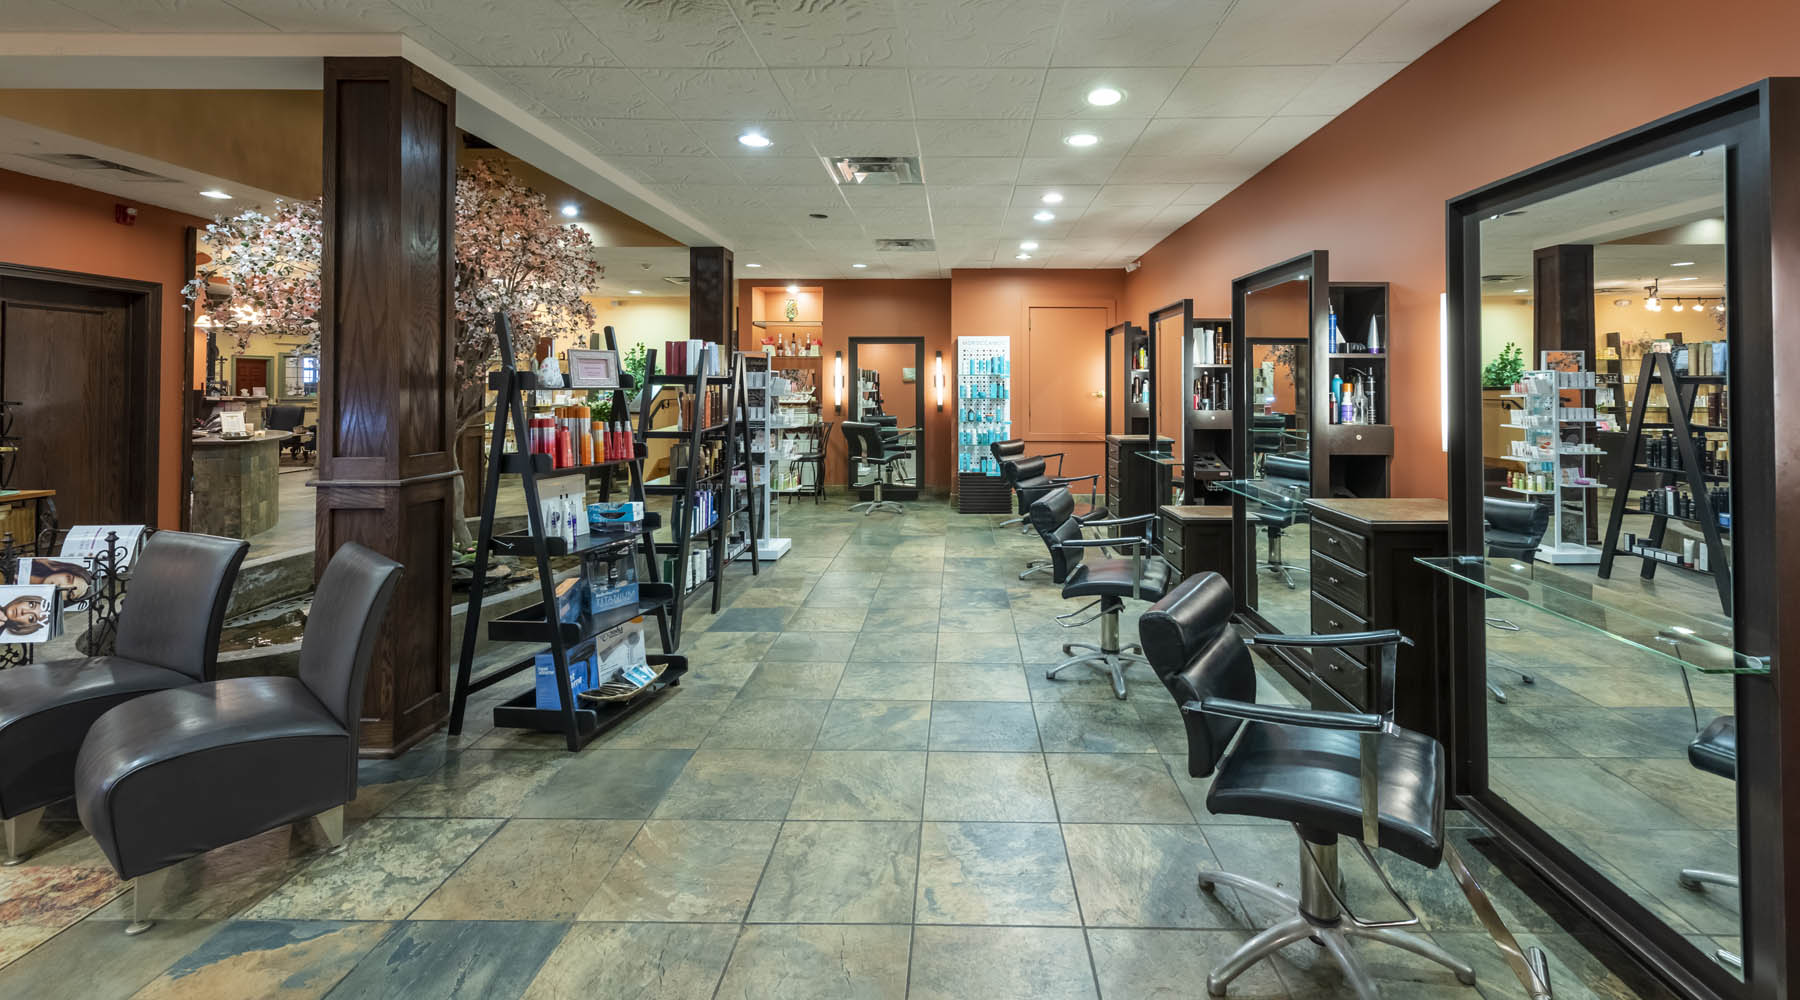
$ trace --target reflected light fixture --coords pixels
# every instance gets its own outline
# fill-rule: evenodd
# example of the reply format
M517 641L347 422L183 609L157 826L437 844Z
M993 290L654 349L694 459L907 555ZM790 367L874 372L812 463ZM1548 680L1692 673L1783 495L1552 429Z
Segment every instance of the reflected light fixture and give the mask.
M1674 312L1680 312L1684 311L1684 306L1681 299L1677 298L1675 300L1672 308Z
M199 192L200 196L210 199L217 200L229 200L233 197L223 190L215 189L207 189Z
M642 290L638 289L630 289L628 294L635 295L641 295L643 294Z
M764 266L759 263L747 263L743 266L753 269L760 268Z
M1720 299L1713 307L1715 312L1722 313L1726 312L1726 305L1724 300Z
M1514 293L1519 294L1529 294L1529 288L1518 288L1514 289Z
M1015 255L1015 259L1020 260L1027 260L1031 259L1031 255L1027 253L1022 252Z
M748 131L738 136L738 141L745 146L753 148L766 148L772 145L772 141L766 136L756 131Z
M1661 312L1662 306L1659 297L1659 286L1654 282L1651 286L1646 286L1646 297L1644 305L1647 310L1654 312Z
M1068 145L1080 148L1090 147L1096 145L1100 139L1092 133L1082 132L1066 136L1063 141Z
M1691 261L1682 261L1678 262L1674 262L1669 266L1674 267L1687 267L1694 266L1695 262Z
M842 350L835 351L833 383L834 393L834 408L837 413L842 413L845 384L844 360Z
M1019 244L1019 249L1023 251L1031 251L1039 248L1039 244L1035 241L1026 240Z
M1040 210L1033 215L1033 220L1041 222L1047 222L1052 221L1057 217L1054 213L1047 210Z
M1042 195L1041 200L1043 204L1059 204L1063 202L1064 196L1059 192L1051 191Z
M945 403L945 378L943 364L943 354L940 350L935 352L934 366L934 384L936 392L936 410L942 413Z
M1123 95L1121 91L1110 87L1097 87L1086 95L1087 104L1098 107L1106 107L1118 104L1122 99Z
M1440 296L1440 406L1441 441L1442 450L1447 453L1449 436L1449 365L1447 353L1448 339L1448 321L1447 292L1442 292Z
M563 216L569 218L576 218L579 214L579 207L573 203L567 203L562 206L560 211Z

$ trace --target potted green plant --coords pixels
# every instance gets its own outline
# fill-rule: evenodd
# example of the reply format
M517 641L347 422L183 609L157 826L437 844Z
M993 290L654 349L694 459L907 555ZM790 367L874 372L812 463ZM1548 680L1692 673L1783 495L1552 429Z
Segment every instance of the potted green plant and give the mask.
M1486 389L1508 389L1519 381L1525 371L1525 363L1522 351L1517 344L1510 343L1505 346L1497 357L1486 365L1482 371L1482 386Z

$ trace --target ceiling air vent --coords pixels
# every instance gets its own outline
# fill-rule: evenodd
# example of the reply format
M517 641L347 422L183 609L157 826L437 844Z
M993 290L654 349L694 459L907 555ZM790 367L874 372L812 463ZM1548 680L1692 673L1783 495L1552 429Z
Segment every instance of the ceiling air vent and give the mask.
M840 156L827 158L827 164L838 185L874 185L878 186L919 185L924 182L917 157L873 156Z
M690 280L689 276L682 275L680 276L665 276L663 280L673 285L685 288L689 286Z
M110 160L85 154L66 153L62 154L24 154L28 158L72 170L121 173L133 180L175 183L173 178L129 166Z
M1523 274L1486 274L1481 276L1481 281L1488 283L1515 283L1527 280L1528 276Z
M879 238L874 241L877 252L933 252L936 248L934 239L928 238Z

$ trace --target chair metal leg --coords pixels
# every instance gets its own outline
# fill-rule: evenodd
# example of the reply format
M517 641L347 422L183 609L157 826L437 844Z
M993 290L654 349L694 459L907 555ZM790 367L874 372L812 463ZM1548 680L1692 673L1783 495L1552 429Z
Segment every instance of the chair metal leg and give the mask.
M1369 928L1347 925L1342 928L1344 933L1353 937L1362 937L1382 942L1431 960L1450 969L1463 985L1475 985L1477 976L1473 967L1431 942L1408 932L1392 928Z
M1221 885L1271 901L1297 910L1299 905L1298 897L1273 886L1230 872L1202 869L1197 877L1200 891L1212 894Z
M1325 948L1338 963L1347 983L1358 1000L1380 1000L1380 993L1366 969L1350 948L1347 938L1342 928L1319 929L1318 937Z
M1506 704L1508 700L1505 692L1496 681L1488 680L1486 687L1498 703Z
M1742 886L1738 875L1702 869L1683 869L1678 878L1679 884L1684 888L1695 891L1703 891L1705 885L1709 884L1736 889Z
M1553 995L1549 979L1547 958L1540 947L1523 948L1501 918L1485 892L1474 878L1452 843L1444 842L1444 859L1478 919L1497 946L1532 1000L1552 1000Z
M1011 526L1017 524L1023 524L1026 520L1025 516L1021 515L1010 518L999 523L997 526L1002 528Z
M1018 579L1024 580L1033 575L1039 573L1051 574L1053 567L1049 562L1041 560L1035 560L1028 563L1026 569L1018 574Z
M35 840L46 806L3 820L6 854L4 866L15 866L21 863L27 855L28 847Z
M1498 629L1508 631L1521 631L1521 627L1507 619L1498 617L1487 617L1485 620L1487 624Z
M129 936L136 936L149 930L156 923L150 916L152 909L160 905L166 880L173 867L169 866L137 877L132 882L133 901L132 905L133 921L125 929L124 933Z
M343 828L345 807L341 805L314 816L312 820L330 846L329 854L336 855L341 854L345 851Z
M1296 942L1312 936L1315 932L1314 925L1304 917L1297 915L1268 928L1249 939L1207 975L1207 991L1211 997L1224 997L1229 984L1256 962Z
M1101 641L1099 645L1072 642L1063 644L1063 652L1071 655L1077 649L1086 651L1047 670L1046 679L1055 679L1063 670L1078 664L1086 664L1109 675L1116 698L1123 700L1127 698L1124 670L1128 663L1148 664L1148 659L1138 654L1142 647L1136 644L1121 647L1119 640L1119 611L1115 609L1101 613Z

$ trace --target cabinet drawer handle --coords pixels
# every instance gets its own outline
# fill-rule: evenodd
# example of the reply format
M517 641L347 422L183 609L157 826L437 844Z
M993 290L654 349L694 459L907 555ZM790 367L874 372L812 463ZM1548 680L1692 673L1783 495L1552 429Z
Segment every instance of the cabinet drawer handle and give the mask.
M1341 623L1335 620L1329 620L1328 625L1334 630L1338 630L1342 628Z
M1339 584L1339 579L1332 575L1328 575L1327 580L1332 584Z

